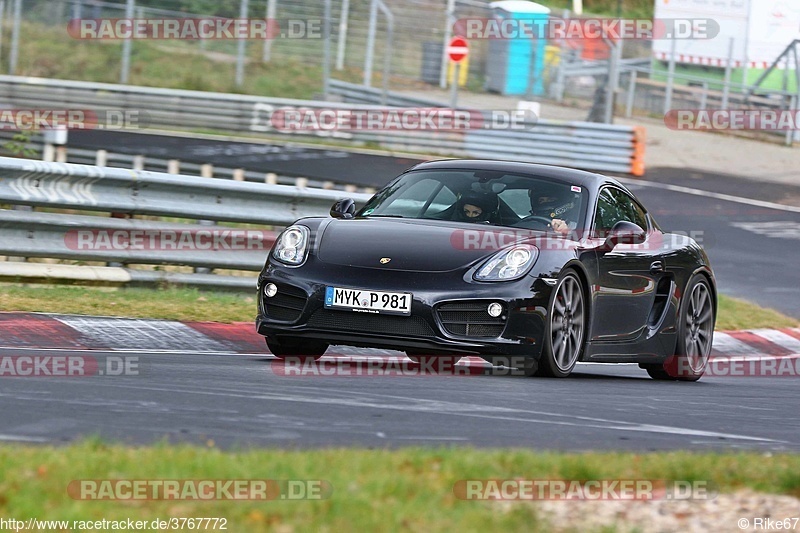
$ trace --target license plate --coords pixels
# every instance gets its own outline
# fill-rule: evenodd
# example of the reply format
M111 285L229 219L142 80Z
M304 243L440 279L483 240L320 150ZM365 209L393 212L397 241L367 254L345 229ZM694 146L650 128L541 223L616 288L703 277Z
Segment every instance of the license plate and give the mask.
M397 293L335 287L327 287L325 297L325 307L330 308L348 310L356 312L362 312L380 314L410 315L412 298L411 293Z

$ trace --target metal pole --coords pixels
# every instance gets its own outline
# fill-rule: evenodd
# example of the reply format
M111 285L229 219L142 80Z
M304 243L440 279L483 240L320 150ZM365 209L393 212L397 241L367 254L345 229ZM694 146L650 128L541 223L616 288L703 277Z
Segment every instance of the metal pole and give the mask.
M735 38L731 37L730 40L728 58L725 73L722 101L722 108L723 110L728 108L729 97L730 93L730 87L732 71L734 50L735 42Z
M276 14L277 10L277 0L268 0L267 5L266 15L268 27L268 33L270 28L277 28ZM268 35L268 37L264 42L262 56L262 62L269 62L271 59L271 50L272 42L274 39L279 37L279 35Z
M324 45L323 56L323 100L327 100L328 95L331 69L331 23L332 11L331 0L324 0L324 11L323 34Z
M637 85L638 71L632 69L631 74L630 82L628 90L627 100L626 117L631 119L635 100L635 93Z
M120 84L127 84L129 80L130 63L132 48L132 39L127 39L123 41L122 58L120 76ZM126 9L126 18L131 20L134 16L135 0L127 0Z
M454 79L451 84L450 107L456 110L457 106L458 91L460 72L460 62L455 62L453 71L454 73Z
M21 0L15 0L14 7L11 49L9 63L9 75L15 75L18 61L19 49L19 44L21 17Z
M704 81L703 83L702 81L702 87L703 91L701 95L700 106L700 110L705 110L707 106L707 102L709 85L708 82Z
M371 87L372 70L373 64L377 19L378 0L372 0L370 10L370 15L366 48L366 53L364 71L363 84L368 87Z
M384 54L383 87L382 96L381 105L387 105L391 72L391 66L392 50L394 30L394 16L387 6L383 2L379 0L379 5L385 16L387 21L387 36Z
M668 113L672 106L674 80L676 57L676 48L677 40L673 39L671 43L671 54L669 64L667 83L664 105L664 114Z
M244 83L244 66L246 57L246 46L247 40L243 38L238 39L237 61L236 68L235 83L237 87L242 87ZM240 9L240 20L244 20L248 18L248 0L241 0Z
M5 0L0 0L0 58L2 58L2 41L3 31L5 20Z
M612 124L613 120L616 92L619 85L619 63L621 56L622 40L618 40L616 43L612 43L611 54L609 60L609 69L606 99L606 105L604 119L604 123L608 124Z
M446 49L453 35L453 27L455 23L455 0L448 0L446 11L446 25L444 35L442 56L440 72L440 88L447 88L447 73L449 62L449 60Z
M792 44L792 46L794 53L795 70L796 84L795 91L798 93L794 96L794 100L792 108L793 110L797 108L798 102L800 102L800 55L797 50L798 44L796 39ZM794 132L793 141L800 141L800 129Z
M344 61L348 28L348 24L350 4L350 0L343 0L340 17L339 26L339 30L337 50L336 67L337 70L343 70L344 66Z

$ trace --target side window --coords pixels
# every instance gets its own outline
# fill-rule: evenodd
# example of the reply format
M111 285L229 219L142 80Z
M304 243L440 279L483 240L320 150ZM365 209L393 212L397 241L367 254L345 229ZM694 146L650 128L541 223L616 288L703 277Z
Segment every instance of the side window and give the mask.
M614 189L611 193L616 197L617 202L625 216L624 220L626 220L634 223L643 229L647 230L647 221L645 213L641 207L629 196L620 190Z
M598 198L597 209L595 214L594 231L601 234L611 229L618 222L625 219L616 198L612 195L609 188L604 188L601 192Z
M645 213L639 205L629 196L623 192L616 189L606 188L601 191L598 201L594 227L595 231L599 233L605 232L612 229L617 222L622 221L628 221L636 224L646 230L647 228L647 221Z

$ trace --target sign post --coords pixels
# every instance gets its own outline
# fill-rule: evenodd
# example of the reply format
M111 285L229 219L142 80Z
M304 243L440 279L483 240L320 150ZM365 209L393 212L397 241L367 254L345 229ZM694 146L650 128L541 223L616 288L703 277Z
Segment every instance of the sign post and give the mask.
M461 64L467 57L469 53L468 43L466 39L457 35L451 39L446 50L448 58L454 63L454 73L451 88L451 107L456 109L457 105L458 88L460 77L460 68Z

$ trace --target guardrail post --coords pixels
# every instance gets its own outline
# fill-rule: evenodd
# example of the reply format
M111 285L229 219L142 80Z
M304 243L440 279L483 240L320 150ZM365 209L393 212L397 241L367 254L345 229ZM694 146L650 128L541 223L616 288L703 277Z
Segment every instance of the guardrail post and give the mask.
M96 166L101 167L105 167L107 166L107 162L108 152L105 150L98 150L96 153Z
M133 170L139 171L143 171L145 166L145 159L144 155L136 155L138 156L134 156L133 160L132 165Z
M43 155L42 160L46 162L55 162L55 146L50 143L45 143L43 147Z
M205 164L201 166L201 177L206 178L213 178L213 164ZM194 272L198 274L211 274L211 269L206 267L195 267ZM217 222L210 220L198 220L198 224L204 226L215 226Z
M238 181L245 181L245 170L243 169L234 169L233 174L233 180Z
M64 146L59 146L57 147L56 148L56 162L61 163L67 163L67 148Z
M167 166L167 173L172 174L179 174L180 172L180 161L176 159L173 159L168 161Z
M271 185L277 184L277 174L273 173L267 173L265 176L265 183L268 184L273 184Z

